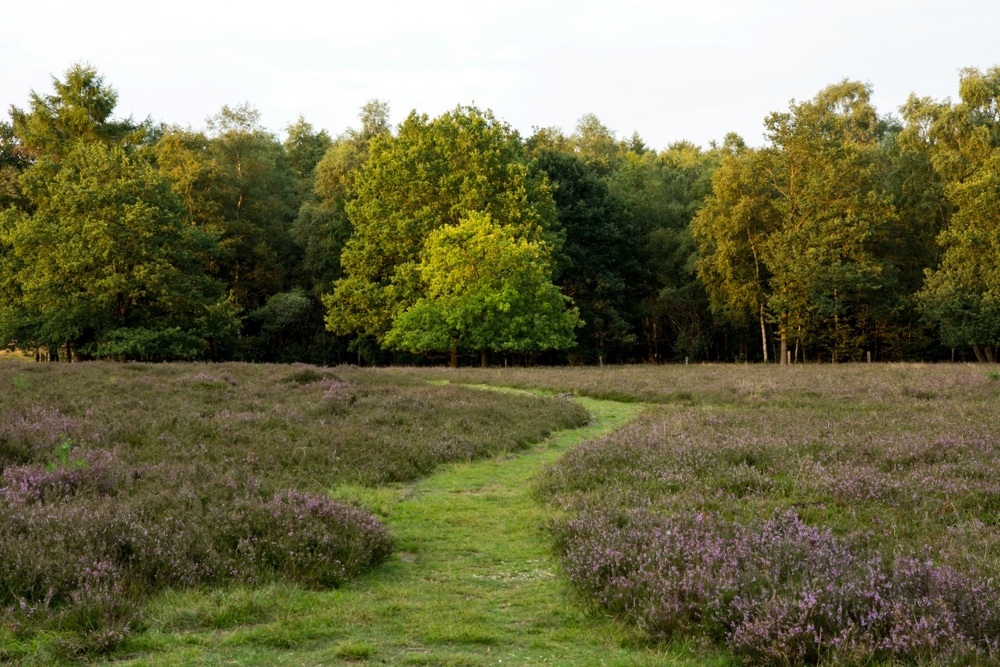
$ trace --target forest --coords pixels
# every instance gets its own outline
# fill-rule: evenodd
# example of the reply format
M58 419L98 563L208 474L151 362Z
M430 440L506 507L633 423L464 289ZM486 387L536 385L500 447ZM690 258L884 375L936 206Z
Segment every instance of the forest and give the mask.
M525 138L489 110L460 105L434 118L415 110L393 127L388 102L373 99L360 109L359 125L334 136L299 116L280 137L265 128L251 103L225 106L200 129L116 116L117 90L91 65L76 64L0 122L0 345L43 360L239 360L269 362L486 365L725 362L996 361L1000 328L1000 68L961 71L958 101L912 96L897 113L881 114L872 106L872 86L845 79L762 119L764 143L755 147L733 133L705 148L681 141L659 151L636 135L621 139L592 114L582 116L572 133L543 126Z

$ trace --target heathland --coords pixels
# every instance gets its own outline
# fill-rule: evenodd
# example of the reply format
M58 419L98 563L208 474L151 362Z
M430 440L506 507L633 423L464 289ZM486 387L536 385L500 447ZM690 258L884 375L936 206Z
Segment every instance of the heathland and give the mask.
M5 359L0 371L0 661L34 665L76 659L133 664L608 664L996 664L1000 634L998 591L1000 491L995 472L999 426L994 418L1000 373L984 365L690 365L587 368L431 369L212 364L34 364Z

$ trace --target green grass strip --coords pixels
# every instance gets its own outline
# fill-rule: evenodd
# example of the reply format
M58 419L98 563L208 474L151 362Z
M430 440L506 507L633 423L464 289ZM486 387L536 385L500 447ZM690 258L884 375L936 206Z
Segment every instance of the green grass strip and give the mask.
M445 466L436 474L412 485L374 489L344 487L337 495L360 497L382 514L399 541L396 554L378 570L338 590L318 593L280 586L266 591L195 592L164 596L149 612L150 628L131 641L140 658L115 664L172 665L597 665L646 666L684 663L684 651L645 647L614 622L586 614L571 597L541 528L551 514L532 497L532 481L542 467L582 441L602 436L634 417L643 406L580 398L594 418L583 428L558 432L528 451L478 462Z

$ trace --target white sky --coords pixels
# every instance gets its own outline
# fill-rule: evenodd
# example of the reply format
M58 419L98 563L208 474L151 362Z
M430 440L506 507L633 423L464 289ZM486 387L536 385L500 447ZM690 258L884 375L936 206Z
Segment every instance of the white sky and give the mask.
M335 136L357 122L359 107L374 97L390 102L393 122L399 122L413 109L434 117L460 104L477 103L528 136L534 127L555 126L571 134L582 114L593 113L620 138L637 132L657 150L683 138L703 146L733 130L755 145L762 143L762 118L847 77L872 84L880 113L895 112L911 92L939 99L957 96L959 69L1000 66L1000 2L981 0L845 0L821 3L810 0L615 0L410 0L237 2L179 0L162 4L115 0L36 0L7 3L0 13L0 104L26 107L29 91L51 93L50 80L78 61L93 64L120 93L118 114L199 128L225 104L251 103L261 111L264 124L283 137L285 127L300 115Z

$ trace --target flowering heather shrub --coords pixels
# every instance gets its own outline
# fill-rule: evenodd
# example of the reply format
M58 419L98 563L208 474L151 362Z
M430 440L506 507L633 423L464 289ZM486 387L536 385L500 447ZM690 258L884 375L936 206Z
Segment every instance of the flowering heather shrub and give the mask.
M323 496L288 490L277 493L265 506L268 514L267 530L259 539L259 558L271 569L289 580L312 586L338 586L359 571L382 561L392 553L393 542L385 527L370 514L351 505Z
M582 445L545 470L538 482L539 495L571 517L552 526L567 573L584 599L631 622L654 639L693 637L728 647L749 664L997 664L1000 660L1000 605L995 582L1000 580L1000 482L995 470L1000 454L1000 423L994 418L997 390L980 366L898 367L872 366L780 368L719 367L614 371L623 383L616 389L660 401L683 386L695 400L653 410L609 437ZM571 374L520 372L526 384L566 386ZM585 372L577 392L597 391L599 370Z
M73 437L78 431L78 425L76 420L63 414L59 410L32 406L25 410L6 412L0 420L0 472L9 465L22 464L47 459L54 452L61 441L68 437Z
M385 527L365 511L320 495L289 491L268 493L252 480L237 476L213 477L210 469L162 469L146 473L136 493L114 497L77 494L51 497L25 494L14 502L0 502L0 617L8 623L23 624L33 615L63 630L80 630L90 644L99 636L125 636L143 595L159 589L227 582L253 583L280 580L311 586L336 586L388 557L394 545ZM201 477L200 484L182 483L166 488L173 502L166 503L167 494L143 493L160 484ZM46 613L39 615L39 604L43 604Z
M728 645L749 664L792 665L829 660L841 664L896 660L916 662L990 660L1000 657L1000 603L994 583L927 560L899 556L893 563L855 540L843 539L803 523L792 510L764 522L744 525L698 514L661 518L644 509L587 514L557 527L557 544L568 576L576 588L601 609L630 620L656 639L695 634Z
M74 457L64 465L36 464L7 467L0 476L0 502L19 504L30 502L53 502L79 494L113 495L124 482L125 472L114 465L111 453L101 450L88 450L79 458Z

